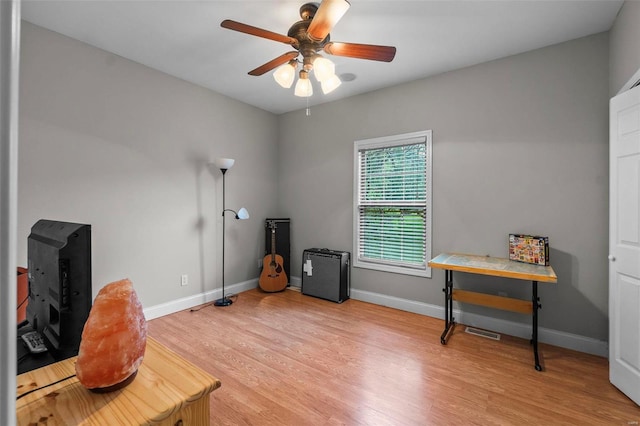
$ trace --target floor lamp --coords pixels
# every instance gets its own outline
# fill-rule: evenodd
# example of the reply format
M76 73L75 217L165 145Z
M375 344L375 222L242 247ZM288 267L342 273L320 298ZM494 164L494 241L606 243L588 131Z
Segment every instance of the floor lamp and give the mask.
M223 207L222 212L223 223L222 242L222 297L214 302L214 306L228 306L232 304L232 300L225 296L225 283L224 279L225 261L225 214L228 210L234 214L235 219L249 219L249 212L243 207L236 212L236 211L230 209L226 209L225 200L225 177L227 170L231 168L236 160L228 158L217 158L214 163L215 167L221 169L223 180L223 192L222 203Z

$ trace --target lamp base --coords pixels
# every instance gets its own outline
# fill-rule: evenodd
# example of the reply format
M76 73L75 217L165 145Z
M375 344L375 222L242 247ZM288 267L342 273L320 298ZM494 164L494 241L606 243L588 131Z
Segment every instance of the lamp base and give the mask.
M224 298L216 299L218 300L214 301L214 306L228 306L232 304L233 302L229 298L225 297Z

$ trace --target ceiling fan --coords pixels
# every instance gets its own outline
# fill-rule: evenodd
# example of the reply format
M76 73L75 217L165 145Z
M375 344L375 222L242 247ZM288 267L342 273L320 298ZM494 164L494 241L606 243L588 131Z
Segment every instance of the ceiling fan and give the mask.
M387 62L391 62L395 58L396 48L391 46L386 46L330 41L330 32L350 7L348 0L324 0L320 3L306 3L301 6L300 11L301 20L293 24L288 31L287 36L228 19L221 22L221 27L259 37L291 45L296 50L287 52L247 73L253 76L259 76L279 67L274 74L274 79L282 86L287 88L291 86L295 77L295 72L299 62L298 57L302 56L302 68L299 73L299 78L295 91L295 95L307 97L312 95L312 87L308 77L309 73L313 70L316 77L321 83L324 94L328 93L340 85L340 79L335 75L333 63L319 54L320 51L332 55Z

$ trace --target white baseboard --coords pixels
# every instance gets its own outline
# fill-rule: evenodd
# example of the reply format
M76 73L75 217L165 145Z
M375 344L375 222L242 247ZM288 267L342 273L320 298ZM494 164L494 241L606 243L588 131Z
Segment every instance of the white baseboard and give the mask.
M556 346L591 354L608 358L609 351L608 342L597 340L592 338L547 328L538 327L538 341ZM353 299L424 315L445 320L444 305L434 305L356 289L351 289L349 296ZM475 327L526 339L531 339L531 324L514 322L461 311L454 308L454 317L456 322ZM291 277L291 285L301 286L301 278Z
M608 358L608 342L570 333L539 327L538 332L539 342ZM349 296L353 299L437 318L444 319L444 306L434 305L356 289L351 289ZM454 317L458 323L526 339L531 339L531 324L514 322L471 313L466 313L454 308ZM169 302L144 309L145 317L149 320L213 301L221 297L221 288L212 291ZM225 287L225 294L238 293L258 287L258 280L255 279ZM301 287L301 277L291 277L290 284L294 287Z
M171 314L183 310L187 309L216 300L222 297L222 290L219 288L208 292L198 294L157 305L144 309L145 318L149 320ZM225 295L235 294L258 287L258 278L244 282L225 286Z
M538 332L538 341L556 346L604 357L608 357L608 342L570 333L539 327ZM351 289L351 298L367 302L425 315L445 320L444 306L434 305L355 289ZM531 339L531 324L514 322L466 312L454 308L454 317L456 322L475 327L526 339Z

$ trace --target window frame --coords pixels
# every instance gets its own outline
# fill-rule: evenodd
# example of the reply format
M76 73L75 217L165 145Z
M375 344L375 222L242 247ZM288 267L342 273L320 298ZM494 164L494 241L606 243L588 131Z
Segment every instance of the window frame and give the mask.
M360 268L369 269L393 273L430 278L432 273L427 261L431 260L432 246L432 207L433 203L432 182L432 130L414 132L395 135L354 141L354 150L353 161L354 167L353 190L353 247L352 266ZM396 265L371 261L360 257L360 215L359 211L360 191L360 162L359 153L364 150L377 149L413 144L425 142L425 199L426 203L425 210L425 259L422 267Z

